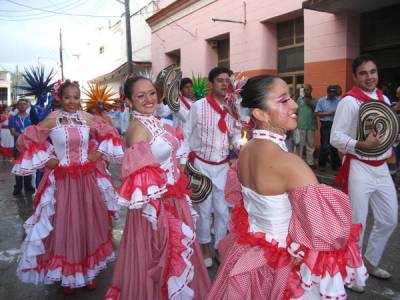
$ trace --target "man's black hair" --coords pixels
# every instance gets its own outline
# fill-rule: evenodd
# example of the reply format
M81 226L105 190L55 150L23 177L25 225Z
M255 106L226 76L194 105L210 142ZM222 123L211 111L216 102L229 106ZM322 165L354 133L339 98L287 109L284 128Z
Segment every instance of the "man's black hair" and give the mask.
M209 82L213 82L215 78L221 74L225 73L229 75L230 77L233 73L231 69L224 67L214 67L209 73L208 78Z
M355 58L352 63L352 73L356 75L357 68L364 63L371 61L377 66L377 64L373 56L369 54L362 54Z
M193 82L190 78L186 77L184 78L182 78L180 84L180 89L182 90L183 87L187 84L191 84L193 87Z

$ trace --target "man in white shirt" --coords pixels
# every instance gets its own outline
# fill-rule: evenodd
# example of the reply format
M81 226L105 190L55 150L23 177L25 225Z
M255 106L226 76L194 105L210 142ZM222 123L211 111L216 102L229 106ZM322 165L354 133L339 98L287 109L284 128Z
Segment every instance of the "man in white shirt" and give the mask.
M241 132L240 127L240 123L234 119L225 104L225 100L230 82L232 71L224 67L216 67L210 71L208 79L212 88L210 93L204 98L199 100L192 104L190 111L184 126L184 134L189 143L190 151L189 160L194 161L194 166L203 174L211 179L213 184L211 193L206 200L195 207L199 214L199 220L197 224L197 236L198 240L201 245L205 263L207 267L211 267L213 263L210 252L211 234L211 213L214 212L214 224L215 238L214 249L218 249L218 244L227 234L229 214L228 204L225 200L224 195L224 191L229 163L229 145L233 145L237 150L240 146Z
M365 150L374 149L382 143L382 134L378 132L371 132L365 141L357 141L357 125L359 117L359 110L361 103L369 101L383 101L389 104L388 100L377 87L378 81L378 73L377 66L372 57L365 55L361 55L352 62L353 78L355 85L338 104L331 132L330 143L346 156L342 167L338 174L337 183L343 183L344 191L348 192L352 205L353 223L361 223L363 227L359 245L362 245L369 205L371 205L374 217L374 225L372 229L364 256L364 261L369 273L377 278L386 279L391 277L390 273L378 267L387 242L397 224L398 212L398 207L396 191L385 160L390 157L391 149L385 153L376 157L366 157L357 153L356 149ZM353 286L356 291L362 292L364 288Z
M174 124L174 128L175 127L182 129L183 129L184 124L189 114L190 107L194 103L195 99L193 95L193 83L191 79L187 77L181 79L180 86L180 93L181 91L180 100L180 106L178 111L174 113L173 120Z

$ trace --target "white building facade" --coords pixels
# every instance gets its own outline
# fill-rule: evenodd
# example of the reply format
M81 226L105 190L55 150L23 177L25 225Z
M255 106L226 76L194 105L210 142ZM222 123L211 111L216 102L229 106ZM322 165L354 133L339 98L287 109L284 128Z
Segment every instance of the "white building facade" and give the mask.
M2 67L0 65L0 103L2 104L11 105L12 100L11 95L12 82L11 79L11 73Z

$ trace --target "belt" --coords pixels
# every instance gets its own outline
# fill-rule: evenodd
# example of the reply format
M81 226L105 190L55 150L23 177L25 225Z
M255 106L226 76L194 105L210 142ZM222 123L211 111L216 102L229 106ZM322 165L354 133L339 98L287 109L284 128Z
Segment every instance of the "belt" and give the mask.
M196 159L197 159L205 163L212 165L221 165L226 163L229 162L229 156L224 159L224 160L217 162L207 160L199 156L194 152L193 151L189 153L189 157L188 158L189 162L193 164L195 160Z

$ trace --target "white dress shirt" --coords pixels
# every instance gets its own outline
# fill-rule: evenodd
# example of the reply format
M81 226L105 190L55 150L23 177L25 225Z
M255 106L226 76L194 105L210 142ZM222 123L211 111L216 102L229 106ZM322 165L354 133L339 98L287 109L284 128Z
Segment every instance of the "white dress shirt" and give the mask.
M218 162L225 160L229 154L229 144L232 144L236 149L240 149L241 133L240 123L235 120L230 114L225 115L225 119L228 129L227 133L223 133L218 126L218 122L220 119L220 114L215 111L210 105L205 98L203 98L193 103L184 126L184 134L189 143L190 150L195 152L200 157L207 161Z

